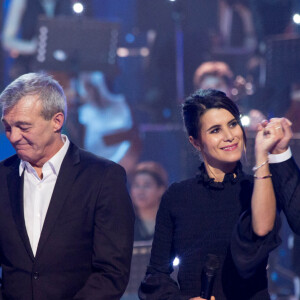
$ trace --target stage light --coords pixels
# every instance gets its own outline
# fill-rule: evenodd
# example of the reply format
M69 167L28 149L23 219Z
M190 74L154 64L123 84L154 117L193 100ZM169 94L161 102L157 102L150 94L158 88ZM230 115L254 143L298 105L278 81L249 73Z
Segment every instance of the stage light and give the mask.
M179 265L180 263L180 261L178 257L175 257L175 258L173 262L173 266L175 267Z
M298 24L299 26L300 22L300 14L296 13L298 14L294 14L293 19L294 23Z
M233 88L231 91L231 93L233 96L237 96L238 94L238 89L237 88Z
M144 57L150 56L149 55L150 53L149 48L145 47L141 47L143 48L140 48L140 55Z
M117 55L120 57L128 57L129 55L129 49L124 47L121 47L117 49Z
M84 10L84 5L80 2L75 2L73 5L73 11L77 14L81 14Z
M58 61L62 61L60 62L66 61L67 57L67 56L66 52L60 49L55 50L53 53L53 57Z
M125 39L127 43L133 43L135 41L135 37L132 33L128 33L127 35L126 33Z
M241 117L241 122L244 127L248 127L250 124L250 117L246 115L245 115Z

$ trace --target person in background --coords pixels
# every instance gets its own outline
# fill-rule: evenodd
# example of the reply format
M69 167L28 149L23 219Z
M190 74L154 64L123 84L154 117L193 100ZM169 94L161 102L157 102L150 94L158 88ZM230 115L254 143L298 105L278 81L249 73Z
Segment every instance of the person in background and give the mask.
M67 114L66 100L62 87L49 75L42 73L29 73L21 76L7 86L0 96L0 102L2 110L2 121L6 135L17 154L10 157L0 163L0 261L3 275L0 293L0 299L47 299L51 300L92 299L105 299L118 300L124 292L128 282L133 245L134 213L131 200L126 187L126 174L123 168L115 163L80 149L61 133Z
M218 0L219 8L219 20L218 24L219 28L219 35L216 40L214 46L218 48L228 49L237 48L244 49L244 51L251 52L256 48L257 44L257 39L255 34L255 30L253 22L252 13L248 5L247 0Z
M213 254L219 258L221 266L217 272L212 294L218 300L235 300L270 299L267 288L267 276L266 271L268 252L263 251L265 243L274 248L278 245L277 235L278 225L276 218L276 203L268 161L268 153L284 135L279 121L271 123L264 129L261 125L256 136L255 151L256 163L253 176L245 174L242 169L241 159L246 146L246 136L240 120L240 113L235 103L221 91L200 89L186 99L183 105L183 118L190 142L203 158L199 175L181 182L172 184L162 197L157 217L150 262L146 275L140 286L139 295L140 299L200 299L201 281L201 273L208 255ZM260 256L256 265L245 271L235 258L241 250L237 247L230 248L232 235L247 235L248 231L256 252ZM172 263L176 255L179 259L178 285L170 276L173 270ZM239 220L243 223L245 219L250 220L243 232L234 230Z
M133 175L130 192L136 214L136 218L134 236L134 241L139 241L152 240L154 233L156 216L161 198L168 185L168 176L166 170L159 163L152 161L146 161L138 164L135 169Z
M94 72L82 72L79 76L79 93L81 100L81 104L78 109L78 118L80 123L84 128L84 143L83 145L85 149L95 154L106 158L122 165L128 174L133 171L137 163L139 157L141 145L137 128L132 115L130 107L123 94L115 94L110 91L107 85L107 81L105 76L101 71Z
M246 82L243 77L239 76L235 78L233 73L228 64L224 62L220 61L208 61L201 64L195 71L193 81L195 89L210 89L208 88L215 89L222 91L237 103L242 114L248 115L250 119L248 127L251 130L256 130L258 124L266 118L263 113L259 110L255 108L255 103L246 103L247 93L252 92L247 90Z
M234 83L234 75L227 63L220 61L207 61L198 66L194 73L193 84L195 89L210 89L208 88L216 89L222 91L227 95L232 96L232 90Z
M149 261L152 241L154 233L156 216L161 197L168 185L168 176L166 171L162 165L154 161L144 161L139 163L138 163L133 171L129 176L131 185L130 186L130 193L133 204L135 210L136 218L134 230L134 245L131 269L131 272L127 288L121 300L138 300L138 290L140 282L143 278Z

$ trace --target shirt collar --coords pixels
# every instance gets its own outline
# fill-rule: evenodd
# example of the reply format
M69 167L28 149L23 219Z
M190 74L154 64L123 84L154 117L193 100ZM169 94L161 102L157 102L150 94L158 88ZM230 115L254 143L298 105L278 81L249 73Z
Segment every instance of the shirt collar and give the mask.
M60 150L49 160L43 165L49 164L52 170L55 175L58 175L62 162L68 150L70 143L70 142L67 136L62 134L62 137L64 144ZM25 167L29 169L32 168L31 164L28 162L21 160L19 167L19 175L21 176L25 168Z

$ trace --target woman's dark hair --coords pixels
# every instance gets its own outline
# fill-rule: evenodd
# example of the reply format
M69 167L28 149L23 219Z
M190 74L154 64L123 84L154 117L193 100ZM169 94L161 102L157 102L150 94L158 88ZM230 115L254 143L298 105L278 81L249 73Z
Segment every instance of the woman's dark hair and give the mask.
M198 137L200 123L199 121L202 116L207 110L215 108L218 109L225 109L231 113L237 121L241 128L243 132L244 143L246 144L246 137L244 129L241 123L240 117L240 113L238 108L234 102L226 96L226 94L220 91L212 89L199 89L191 95L185 101L182 106L182 113L185 126L187 133L195 139L199 138Z

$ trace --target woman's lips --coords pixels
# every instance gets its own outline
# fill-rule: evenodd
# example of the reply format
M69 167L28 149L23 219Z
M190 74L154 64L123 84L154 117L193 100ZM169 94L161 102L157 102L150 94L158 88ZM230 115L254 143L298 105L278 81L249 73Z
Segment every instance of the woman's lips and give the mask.
M227 151L231 151L235 150L238 146L237 142L236 144L229 145L225 147L221 148L222 150Z

